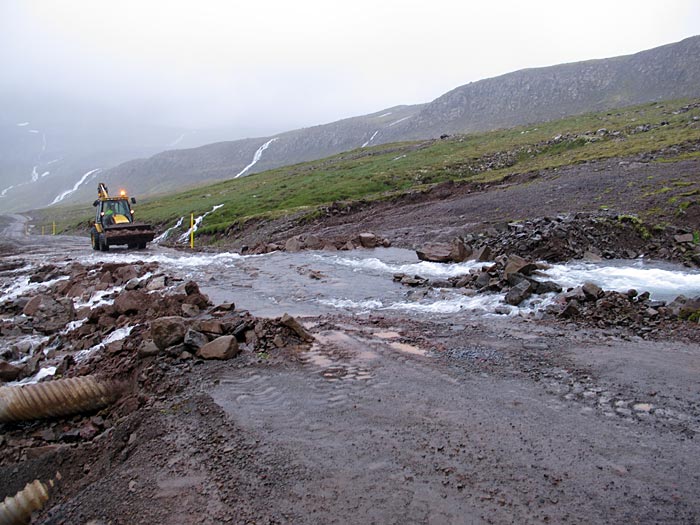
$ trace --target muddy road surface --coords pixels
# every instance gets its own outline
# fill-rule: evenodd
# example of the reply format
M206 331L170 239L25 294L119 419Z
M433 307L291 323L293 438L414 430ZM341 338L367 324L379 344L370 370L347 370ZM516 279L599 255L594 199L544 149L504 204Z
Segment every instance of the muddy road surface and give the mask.
M473 311L450 312L392 309L332 309L294 312L315 340L307 346L282 345L265 351L245 346L241 354L227 361L181 360L162 354L145 357L139 373L161 381L138 396L149 399L117 414L88 414L112 422L99 432L38 447L33 441L60 434L80 417L50 422L1 425L0 448L20 451L17 457L5 453L0 468L0 497L11 495L37 477L46 479L59 470L63 478L33 522L49 524L208 523L373 523L460 524L483 523L698 523L700 519L700 347L682 336L646 341L622 329L597 329ZM87 238L26 236L22 216L3 217L3 262L23 260L24 268L104 257L91 252ZM239 290L229 279L214 279L200 285L220 301L234 299ZM256 289L256 259L230 260L231 273L243 272L248 291ZM308 275L319 259L290 259L286 263L311 283L320 280ZM152 246L144 252L123 252L124 258L172 258L175 252ZM192 278L192 265L166 266L175 278ZM278 315L262 301L257 315ZM340 286L330 275L326 286ZM304 281L298 280L293 287L297 294Z

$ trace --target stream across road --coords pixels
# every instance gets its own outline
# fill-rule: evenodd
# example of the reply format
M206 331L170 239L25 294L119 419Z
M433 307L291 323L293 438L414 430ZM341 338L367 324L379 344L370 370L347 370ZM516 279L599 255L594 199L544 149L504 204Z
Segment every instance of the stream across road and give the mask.
M231 301L259 316L297 315L316 339L309 351L281 350L277 356L242 355L232 361L203 363L193 368L188 386L175 400L164 400L162 410L146 413L123 434L129 453L111 457L109 470L60 500L40 523L233 523L390 523L453 524L488 523L697 523L700 519L700 347L688 341L646 341L612 330L587 329L538 321L526 314L539 306L531 303L504 315L494 313L503 296L484 297L451 291L413 290L393 281L393 273L417 274L434 280L467 272L470 265L436 265L417 261L413 252L397 249L330 253L310 252L243 257L236 254L190 253L154 246L142 251L92 252L87 238L26 235L22 216L3 217L5 260L22 260L28 265L105 262L154 261L177 278L196 280L215 303ZM559 281L600 278L600 285L641 288L639 279L654 280L654 293L665 299L678 293L700 295L700 275L680 267L634 261L621 269L620 263L554 267L546 271ZM2 284L5 293L18 282Z

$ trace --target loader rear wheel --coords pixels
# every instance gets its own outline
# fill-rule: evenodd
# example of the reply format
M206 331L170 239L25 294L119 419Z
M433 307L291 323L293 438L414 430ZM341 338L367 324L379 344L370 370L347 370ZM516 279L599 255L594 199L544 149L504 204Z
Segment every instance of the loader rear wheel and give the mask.
M109 251L109 246L106 238L104 234L103 233L100 237L99 241L100 245L100 249L103 251Z
M100 250L99 239L99 235L95 230L91 231L91 243L92 249L96 251Z

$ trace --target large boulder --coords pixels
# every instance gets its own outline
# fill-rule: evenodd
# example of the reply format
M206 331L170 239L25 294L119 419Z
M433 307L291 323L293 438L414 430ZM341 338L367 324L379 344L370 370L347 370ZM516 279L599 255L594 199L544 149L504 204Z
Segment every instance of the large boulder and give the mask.
M116 298L113 304L116 311L120 314L131 314L146 310L151 306L152 296L137 290L129 290L119 294Z
M454 243L450 244L446 243L431 243L426 245L415 251L419 259L424 261L444 263L451 262L462 262L467 258L468 254L465 247L462 243Z
M376 235L373 233L365 232L367 233L360 233L358 237L361 246L369 249L377 247L379 241Z
M0 360L0 381L4 381L7 382L16 380L19 376L21 372L21 368L15 366L3 360Z
M285 242L284 250L288 252L298 252L304 249L305 245L299 236L294 237L290 238Z
M524 279L510 289L507 293L505 297L506 302L511 305L515 306L519 305L522 301L526 299L531 295L533 287L529 281Z
M186 321L184 318L177 316L168 316L155 319L151 323L151 337L153 341L161 351L168 347L182 343L184 339L187 330Z
M508 257L504 272L506 279L511 275L517 273L524 275L529 275L537 269L537 264L529 261L517 255L512 255Z
M240 353L240 351L237 340L234 336L226 335L217 338L201 347L197 352L197 356L198 356L204 359L214 359L225 360L233 358Z

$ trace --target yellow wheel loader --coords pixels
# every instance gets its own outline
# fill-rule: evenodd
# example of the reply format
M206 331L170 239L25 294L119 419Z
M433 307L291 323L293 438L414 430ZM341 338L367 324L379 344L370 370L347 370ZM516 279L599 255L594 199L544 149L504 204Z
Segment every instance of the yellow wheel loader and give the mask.
M135 197L130 199L122 189L117 197L110 197L105 183L98 183L98 199L93 202L96 212L95 219L91 231L91 242L93 250L107 251L113 245L126 245L130 248L144 249L149 241L153 240L155 233L150 225L134 222L134 211L132 205L136 203Z

